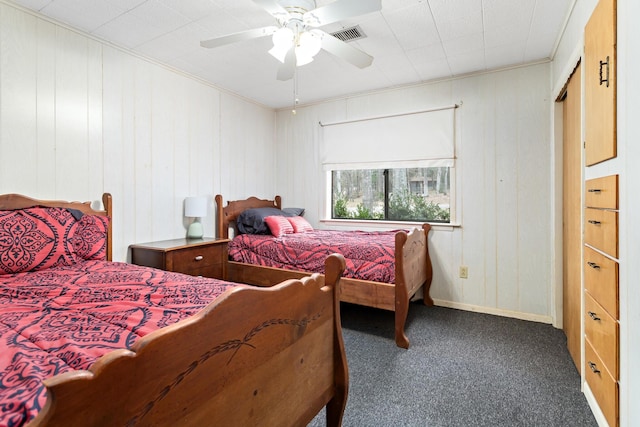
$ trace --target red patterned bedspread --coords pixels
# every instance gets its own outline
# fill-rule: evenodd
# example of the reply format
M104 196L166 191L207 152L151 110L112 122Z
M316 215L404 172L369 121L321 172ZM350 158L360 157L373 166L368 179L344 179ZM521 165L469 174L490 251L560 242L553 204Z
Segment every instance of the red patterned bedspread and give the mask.
M237 284L167 272L123 263L99 261L82 261L70 267L57 267L35 272L0 276L0 426L20 426L35 416L45 403L46 393L41 380L74 369L87 369L97 358L113 349L129 347L137 338L196 313L228 288Z
M242 234L235 237L229 244L229 257L234 261L257 265L282 268L293 270L324 273L324 260L332 253L341 253L346 259L346 268L343 277L395 284L394 256L395 252L395 235L398 230L379 232L348 231L316 230L312 232L287 234L277 238L271 235L256 235Z

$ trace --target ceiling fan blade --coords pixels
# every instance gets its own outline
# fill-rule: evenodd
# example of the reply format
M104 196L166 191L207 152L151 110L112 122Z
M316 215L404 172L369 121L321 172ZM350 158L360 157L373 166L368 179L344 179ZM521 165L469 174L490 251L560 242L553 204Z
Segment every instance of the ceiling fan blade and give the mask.
M281 81L286 81L292 79L294 76L296 64L296 59L295 48L293 47L286 53L285 59L283 63L278 70L277 79Z
M382 6L382 0L338 0L325 6L306 12L303 16L304 23L310 26L316 27L325 25L345 19L381 10Z
M343 59L360 68L368 67L373 62L373 57L333 36L323 31L322 38L322 48L332 54Z
M262 28L254 29L236 33L200 42L200 46L207 48L213 48L237 42L271 35L279 28L275 26L268 26Z
M290 16L287 10L279 4L277 0L253 0L253 2L261 7L266 10L266 11L277 19L282 21L287 20Z

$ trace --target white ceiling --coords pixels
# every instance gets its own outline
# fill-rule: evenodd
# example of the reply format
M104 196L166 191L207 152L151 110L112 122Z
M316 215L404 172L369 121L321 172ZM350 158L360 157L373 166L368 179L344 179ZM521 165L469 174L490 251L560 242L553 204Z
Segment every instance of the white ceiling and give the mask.
M382 10L322 27L328 33L358 24L367 37L350 43L374 57L373 65L360 69L324 51L320 52L312 63L298 68L297 75L298 96L301 104L372 90L405 85L534 62L551 58L567 17L576 0L382 0ZM198 42L227 34L276 24L275 19L262 8L249 0L14 0L15 4L37 11L52 19L207 81L216 86L274 108L292 106L294 81L281 82L276 79L279 62L267 52L273 46L269 36L211 49L202 48ZM334 0L315 0L318 7L328 4Z

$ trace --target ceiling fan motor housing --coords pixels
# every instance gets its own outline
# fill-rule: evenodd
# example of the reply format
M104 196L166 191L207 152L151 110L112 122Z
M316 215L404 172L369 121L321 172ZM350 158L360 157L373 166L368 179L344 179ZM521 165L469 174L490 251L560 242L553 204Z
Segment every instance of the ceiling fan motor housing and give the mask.
M284 8L288 12L289 16L277 19L282 27L286 27L292 30L296 36L306 30L307 25L304 21L304 14L307 12L316 8L316 4L314 0L281 0L277 3Z
M300 19L302 19L302 15L307 12L316 8L316 4L315 0L279 0L278 3L281 6L291 14L294 15L299 14Z

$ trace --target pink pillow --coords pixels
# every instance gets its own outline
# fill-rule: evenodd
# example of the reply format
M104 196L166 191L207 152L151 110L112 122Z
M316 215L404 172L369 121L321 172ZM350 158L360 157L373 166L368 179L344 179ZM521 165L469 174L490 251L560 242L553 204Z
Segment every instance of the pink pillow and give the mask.
M71 243L77 255L81 258L87 260L106 260L107 250L107 234L109 223L109 217L103 216L84 214L72 231Z
M294 217L288 217L287 220L291 225L295 233L299 233L310 232L315 231L311 225L307 220L300 216L296 216Z
M75 223L75 219L66 209L58 208L45 208L38 207L12 211L0 211L0 274L10 274L28 271L35 271L62 265L71 265L78 261L75 252L69 238L71 228Z
M285 234L289 234L294 233L294 229L286 217L282 216L268 216L264 219L271 232L273 236L277 237L281 237Z

